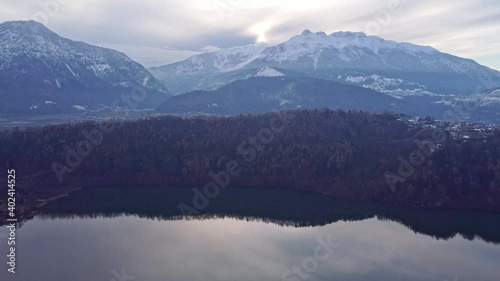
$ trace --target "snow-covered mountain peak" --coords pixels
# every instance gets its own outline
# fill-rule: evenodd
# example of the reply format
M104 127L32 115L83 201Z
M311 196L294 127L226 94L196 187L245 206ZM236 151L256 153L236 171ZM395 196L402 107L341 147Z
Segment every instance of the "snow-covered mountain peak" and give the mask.
M275 50L269 50L269 53L273 53L279 57L275 58L280 61L292 59L293 60L301 56L312 55L322 52L329 49L335 49L339 51L346 51L343 49L349 49L354 57L345 56L346 59L357 59L363 55L365 49L377 54L382 50L387 53L394 50L404 52L409 54L426 53L426 54L439 53L436 49L426 46L420 46L408 43L401 43L384 39L377 36L368 36L362 32L358 32L342 31L333 33L327 36L324 32L320 32L314 33L306 29L302 34L293 37L288 41L277 46Z
M335 32L330 34L329 36L334 37L340 37L344 38L351 37L367 37L365 33L361 32L357 32L343 31L338 31L340 32Z
M31 20L29 21L10 21L1 23L2 27L5 29L9 29L18 32L29 33L38 32L42 32L55 34L47 28L42 24L36 21Z
M321 31L313 33L313 32L308 29L304 30L300 35L301 36L306 36L310 35L317 36L327 36L327 34L325 32Z
M368 36L361 32L340 31L328 35L324 32L316 32L306 29L300 34L279 45L269 47L265 44L256 44L225 49L193 56L184 61L173 64L167 67L160 67L152 68L152 72L158 77L166 80L170 76L188 77L205 73L222 73L237 70L259 61L275 62L277 66L284 62L296 62L301 58L308 58L313 60L313 68L317 68L323 54L334 51L345 63L360 59L364 56L367 51L377 55L382 49L384 53L388 53L392 50L398 50L411 55L421 52L426 53L439 52L429 47L423 47L407 43L399 43L388 41L376 36Z
M40 23L33 21L17 21L0 24L0 86L0 98L15 93L21 101L15 101L0 102L0 110L20 111L27 110L35 103L45 104L47 94L59 106L68 108L73 105L67 103L79 102L75 104L107 104L112 97L122 91L129 91L136 86L143 86L155 96L159 93L168 93L164 86L149 73L144 67L130 59L125 54L109 49L102 48L64 38L51 31ZM106 93L103 97L100 93Z
M479 82L493 76L493 80L500 80L500 73L488 69L471 60L464 59L448 54L442 53L432 47L388 40L358 32L343 31L327 34L306 29L283 43L265 48L261 45L254 45L221 50L194 56L182 62L151 69L154 75L164 81L166 85L177 93L182 93L195 89L213 89L232 81L237 77L247 77L246 70L268 68L263 74L276 67L282 72L288 70L330 80L341 80L355 84L358 79L363 86L377 86L378 91L395 93L399 96L443 94L467 94L473 91ZM345 81L345 77L352 77L352 81Z
M115 83L125 83L134 80L139 86L143 78L147 77L154 83L155 79L142 66L128 58L125 54L109 49L102 48L64 38L51 31L42 24L35 21L14 21L0 24L0 70L11 71L26 67L30 69L35 68L39 65L50 69L50 73L57 74L61 80L84 80L86 75L100 79L106 84L109 80L124 79ZM154 89L161 89L160 85L156 84ZM75 71L84 67L85 71Z
M26 41L28 39L32 41L41 38L39 37L53 38L57 38L57 35L38 22L32 21L15 21L13 22L7 22L0 24L0 44L3 42L17 41L22 40Z

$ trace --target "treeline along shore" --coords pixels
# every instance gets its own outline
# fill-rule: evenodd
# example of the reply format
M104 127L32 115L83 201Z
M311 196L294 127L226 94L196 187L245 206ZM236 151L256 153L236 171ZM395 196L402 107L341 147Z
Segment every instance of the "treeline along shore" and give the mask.
M18 205L28 209L48 199L81 187L115 185L153 185L199 187L202 192L220 192L232 186L265 187L280 187L347 199L380 201L412 207L437 207L500 211L500 130L494 129L488 136L461 138L449 130L450 124L427 119L410 123L407 118L389 113L373 114L366 112L321 110L298 110L256 115L242 115L235 117L185 117L165 116L133 121L89 122L33 128L4 132L0 138L0 155L5 169L16 169ZM6 198L6 194L0 193L0 200ZM0 180L5 184L6 176Z

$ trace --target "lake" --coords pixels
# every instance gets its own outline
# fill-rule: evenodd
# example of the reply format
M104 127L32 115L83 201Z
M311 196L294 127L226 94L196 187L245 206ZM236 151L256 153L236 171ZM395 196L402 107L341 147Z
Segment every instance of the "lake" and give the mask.
M6 241L0 235L3 269L0 273L0 280L102 281L215 280L384 280L437 280L498 280L500 273L500 214L469 211L411 209L370 202L339 200L318 195L271 188L227 188L196 216L183 217L178 208L179 203L190 203L194 195L192 188L156 187L103 187L82 190L51 203L34 219L24 222L17 232L17 271L15 275L8 273L5 265ZM3 226L0 234L6 234Z

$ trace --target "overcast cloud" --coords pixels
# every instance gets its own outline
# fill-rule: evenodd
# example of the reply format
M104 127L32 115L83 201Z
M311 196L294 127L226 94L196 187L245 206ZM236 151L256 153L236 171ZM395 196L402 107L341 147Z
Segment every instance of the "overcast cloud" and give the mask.
M330 33L343 30L362 31L370 35L378 35L386 39L432 46L442 51L469 58L496 69L500 69L500 0L480 0L468 1L444 0L440 1L422 0L393 0L400 5L390 5L391 1L377 0L357 0L343 1L321 0L298 1L282 0L95 0L3 0L0 4L0 22L14 20L33 19L44 22L51 29L64 37L120 50L147 66L166 64L183 59L198 52L248 44L263 41L271 45L282 42L306 29Z

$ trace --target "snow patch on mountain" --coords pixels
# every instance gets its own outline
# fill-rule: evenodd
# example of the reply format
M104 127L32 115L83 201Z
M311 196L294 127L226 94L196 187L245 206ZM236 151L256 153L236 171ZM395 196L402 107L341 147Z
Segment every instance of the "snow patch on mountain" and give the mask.
M351 76L347 76L345 79L346 83L347 82L358 84L364 82L368 79L368 77L360 76L355 76L357 77ZM343 76L339 76L339 79L343 78L341 77Z
M466 103L479 106L499 106L500 104L500 89L496 89L498 90L495 90L483 93L475 94L471 96L465 96L457 97L456 99L457 101L462 103Z
M74 77L77 77L77 73L76 75L74 72L68 64L65 64L68 69Z
M425 86L421 84L408 81L401 79L384 77L376 74L371 74L373 75L365 76L361 75L357 76L352 76L350 75L345 77L344 81L377 91L400 99L406 96L443 96L431 92L427 90Z
M272 68L266 67L261 69L260 69L258 73L254 76L257 77L280 77L284 76L284 74Z
M73 108L79 111L83 111L86 110L86 107L78 105L74 105Z
M88 69L93 71L96 77L99 77L108 73L111 72L111 66L108 64L93 64L95 65L90 65L87 67Z

